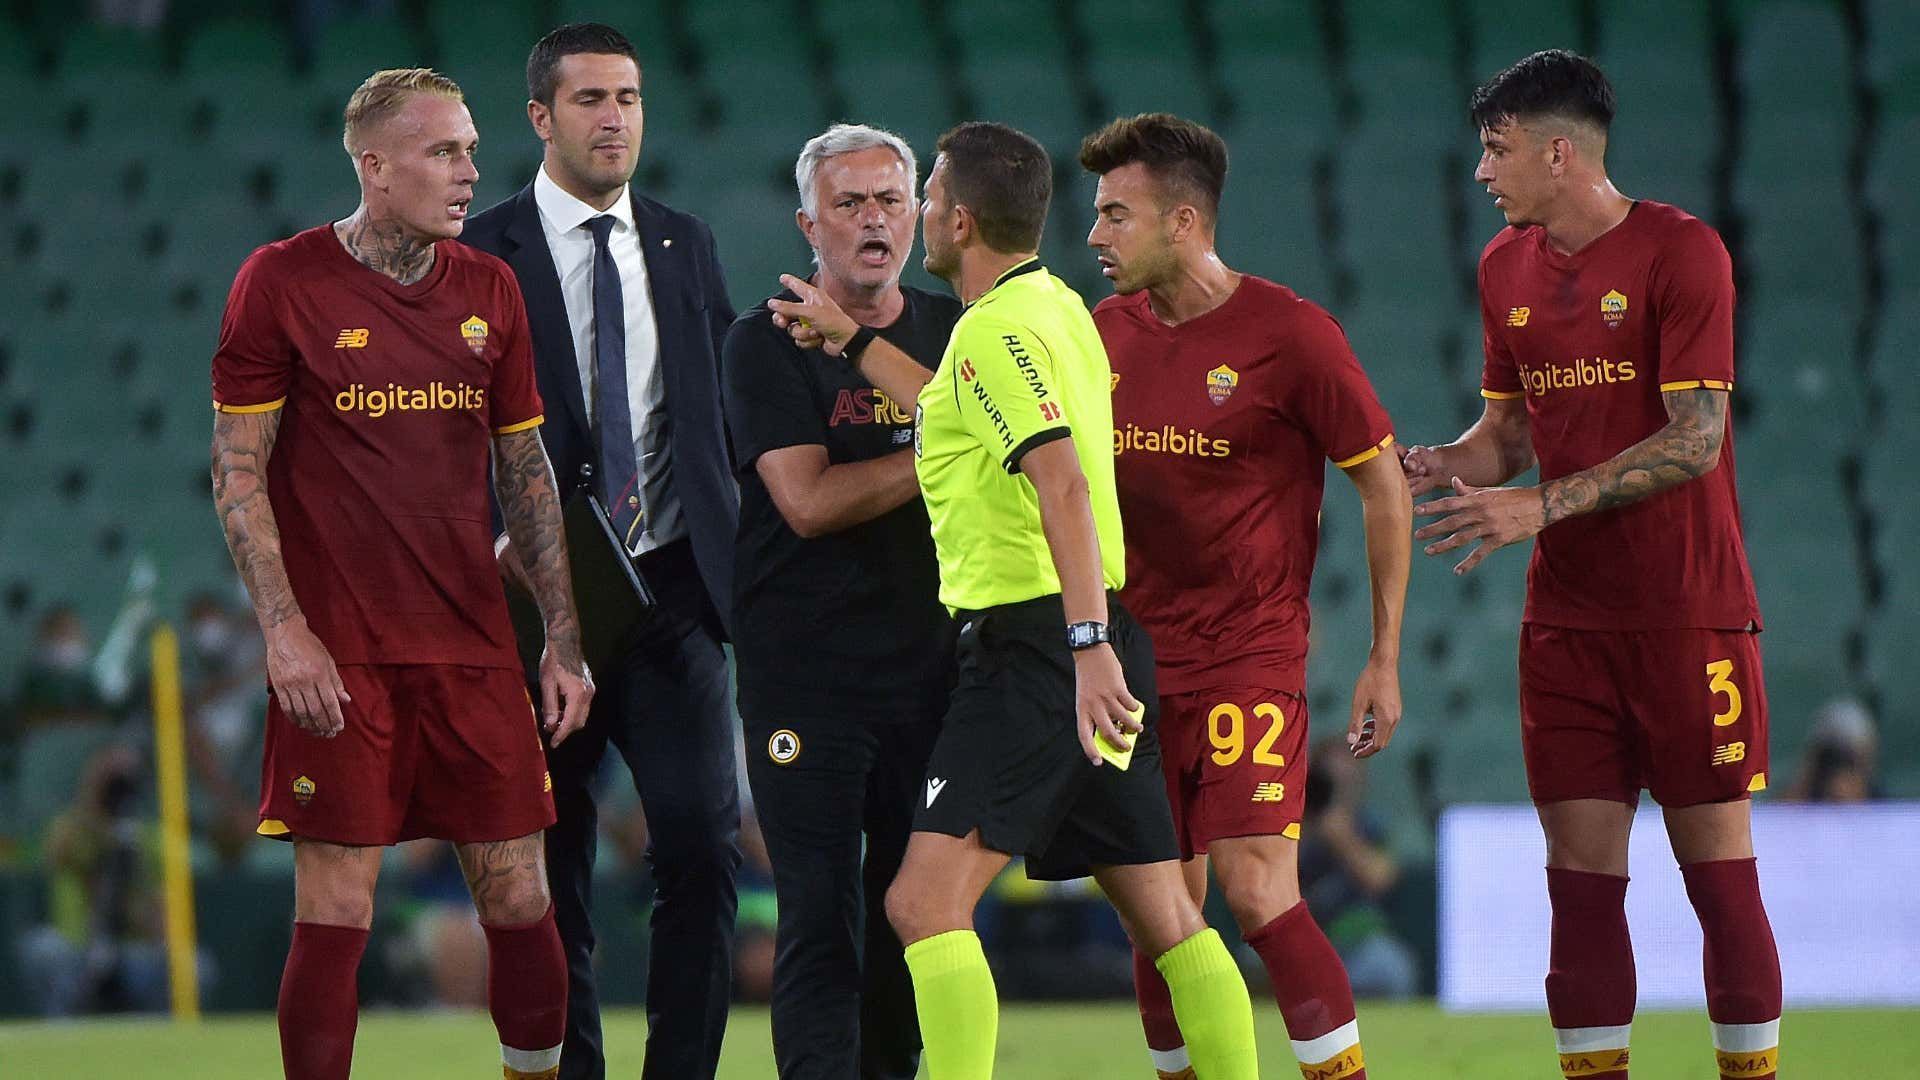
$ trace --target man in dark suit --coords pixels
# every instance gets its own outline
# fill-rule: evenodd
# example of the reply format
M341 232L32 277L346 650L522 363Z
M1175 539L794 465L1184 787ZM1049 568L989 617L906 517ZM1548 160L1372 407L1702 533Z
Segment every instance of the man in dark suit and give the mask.
M648 856L657 886L651 926L646 1077L712 1077L717 1066L730 993L739 810L724 641L738 505L722 418L716 352L734 316L707 225L628 189L642 139L640 74L634 48L618 30L599 24L571 24L538 41L528 61L529 117L545 146L544 165L527 188L468 221L462 240L507 261L525 294L541 395L547 403L546 447L562 483L591 482L655 603L594 675L601 689L585 730L548 753L558 822L547 834L548 874L570 970L569 1018L560 1075L567 1080L605 1077L588 912L597 823L592 780L609 741L628 762L650 829ZM503 538L499 561L509 582L518 578L517 557Z

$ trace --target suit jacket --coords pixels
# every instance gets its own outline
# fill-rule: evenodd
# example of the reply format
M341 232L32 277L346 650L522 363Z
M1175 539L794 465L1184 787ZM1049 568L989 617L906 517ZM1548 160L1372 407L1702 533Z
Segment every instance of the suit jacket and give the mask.
M651 290L671 433L674 484L691 537L692 548L712 609L710 615L725 629L731 614L733 559L739 499L723 417L718 356L724 335L734 318L710 228L697 218L632 191L632 205ZM570 490L583 465L598 462L559 280L530 183L517 194L467 220L460 240L506 261L518 280L527 307L539 390L545 406L543 441L564 490Z

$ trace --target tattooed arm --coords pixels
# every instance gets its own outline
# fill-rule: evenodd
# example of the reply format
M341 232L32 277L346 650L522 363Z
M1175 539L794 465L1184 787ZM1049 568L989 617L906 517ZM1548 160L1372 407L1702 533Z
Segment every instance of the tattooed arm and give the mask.
M1706 474L1717 465L1724 438L1729 396L1726 391L1704 388L1667 391L1662 396L1670 421L1654 435L1599 465L1540 485L1543 527L1569 517L1625 505Z
M591 674L585 668L556 481L536 427L498 436L494 438L495 490L509 537L546 623L546 643L540 666L544 726L555 746L584 723L594 690Z
M1444 538L1424 549L1433 556L1479 541L1478 545L1454 570L1465 574L1496 549L1537 534L1547 526L1570 517L1627 505L1709 473L1718 463L1725 433L1729 395L1720 389L1696 388L1666 392L1661 396L1670 420L1659 431L1596 466L1529 488L1476 488L1456 480L1454 496L1433 500L1416 508L1420 516L1446 515L1415 532L1416 539Z
M332 657L309 628L292 591L281 552L280 536L268 495L267 469L283 414L278 409L253 413L216 413L212 450L212 480L215 503L233 560L251 598L267 647L268 677L280 708L297 726L311 734L332 738L345 726L340 704L350 700Z

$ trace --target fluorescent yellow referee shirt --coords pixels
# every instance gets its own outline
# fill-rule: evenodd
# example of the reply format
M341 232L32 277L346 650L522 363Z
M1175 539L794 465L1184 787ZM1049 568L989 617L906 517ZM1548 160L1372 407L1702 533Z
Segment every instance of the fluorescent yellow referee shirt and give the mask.
M951 610L976 610L1061 593L1032 483L1018 470L1021 457L1035 446L1071 435L1088 484L1106 588L1118 590L1124 583L1124 545L1114 477L1110 369L1105 349L1081 297L1032 258L1008 271L961 315L932 380L919 394L915 420L916 471L930 517L939 567L941 601Z

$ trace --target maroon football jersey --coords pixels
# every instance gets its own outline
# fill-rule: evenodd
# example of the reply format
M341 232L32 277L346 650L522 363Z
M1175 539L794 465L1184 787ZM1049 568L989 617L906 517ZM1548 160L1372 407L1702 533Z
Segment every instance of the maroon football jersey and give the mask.
M1308 594L1315 557L1326 459L1351 467L1391 445L1391 423L1335 320L1324 310L1280 285L1249 275L1219 308L1172 328L1152 313L1147 292L1108 298L1093 313L1112 366L1117 487L1128 542L1126 602L1154 638L1162 695L1239 685L1294 689L1304 686L1309 627Z
M490 436L534 427L542 418L523 303L510 269L493 257L451 241L437 244L434 266L422 281L406 286L355 261L327 224L259 249L243 264L233 284L212 365L214 407L230 413L284 409L267 477L291 587L312 629L339 664L454 664L519 667L493 554L489 494Z
M1543 228L1505 229L1487 245L1479 269L1485 360L1481 393L1494 398L1524 398L1543 482L1605 462L1668 423L1662 392L1703 387L1730 391L1734 381L1733 321L1735 300L1730 258L1715 230L1669 204L1635 202L1623 222L1572 256L1553 251ZM1730 416L1718 466L1705 475L1629 505L1559 521L1538 535L1529 571L1525 621L1546 625L1600 630L1737 629L1758 623L1758 608L1741 532L1735 479L1733 430Z

